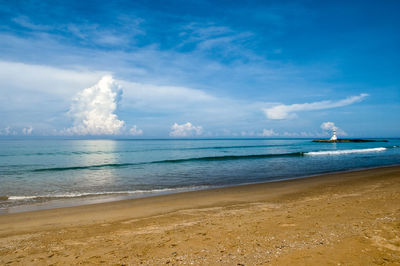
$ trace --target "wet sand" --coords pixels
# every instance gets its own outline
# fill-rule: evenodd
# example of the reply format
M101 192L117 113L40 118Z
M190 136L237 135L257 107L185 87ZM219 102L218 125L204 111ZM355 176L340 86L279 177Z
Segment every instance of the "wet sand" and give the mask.
M266 264L281 265L400 265L400 166L325 175L295 180L192 192L66 208L0 215L0 264L22 265L41 264L144 264L157 265L161 264L250 265Z

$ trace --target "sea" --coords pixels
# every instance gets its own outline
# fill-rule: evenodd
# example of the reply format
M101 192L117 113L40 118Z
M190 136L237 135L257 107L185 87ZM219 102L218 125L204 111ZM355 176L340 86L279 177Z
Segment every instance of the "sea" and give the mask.
M0 140L0 214L43 209L89 204L187 191L300 178L319 174L370 168L400 164L400 139L390 139L386 142L352 143L315 143L310 139L185 139L173 140L169 139L155 140L120 139L116 140L28 140Z

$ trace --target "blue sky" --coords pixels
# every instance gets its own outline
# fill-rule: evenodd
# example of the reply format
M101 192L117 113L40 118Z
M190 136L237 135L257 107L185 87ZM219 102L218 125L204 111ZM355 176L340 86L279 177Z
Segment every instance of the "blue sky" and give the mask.
M174 137L322 137L330 134L327 124L337 128L342 136L355 137L398 137L400 133L400 20L398 16L400 5L398 1L254 1L111 1L0 1L0 137L31 136L63 136Z

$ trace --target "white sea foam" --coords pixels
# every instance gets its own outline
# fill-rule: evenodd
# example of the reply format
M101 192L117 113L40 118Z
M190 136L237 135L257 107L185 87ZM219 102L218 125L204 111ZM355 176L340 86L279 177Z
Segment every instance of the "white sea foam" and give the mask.
M159 189L145 190L123 191L109 191L101 192L79 193L74 193L56 194L38 195L34 196L30 195L24 196L7 196L8 200L12 200L16 201L21 200L44 199L59 198L72 198L85 197L96 196L119 195L125 195L140 194L157 193L161 193L170 191L174 191L197 190L203 187L199 187L177 188L169 188Z
M303 154L305 155L309 155L313 156L318 155L340 155L345 154L360 153L379 152L384 151L388 148L381 147L376 148L358 149L340 150L321 151L315 152L308 152Z
M24 200L37 198L39 196L8 196L8 200Z

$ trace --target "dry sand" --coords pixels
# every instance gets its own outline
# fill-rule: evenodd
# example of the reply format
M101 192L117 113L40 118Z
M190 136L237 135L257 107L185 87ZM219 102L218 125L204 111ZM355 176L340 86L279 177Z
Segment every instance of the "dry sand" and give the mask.
M162 264L245 265L270 264L277 265L400 265L400 166L326 175L296 180L193 192L75 207L4 215L0 215L0 264L18 264L22 265L41 264L143 264L158 265Z

